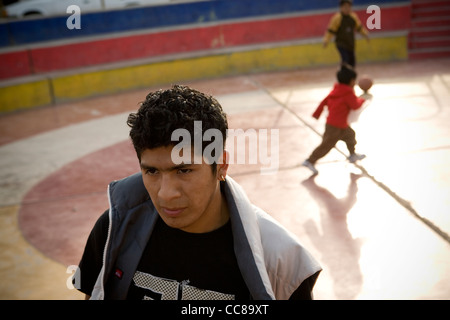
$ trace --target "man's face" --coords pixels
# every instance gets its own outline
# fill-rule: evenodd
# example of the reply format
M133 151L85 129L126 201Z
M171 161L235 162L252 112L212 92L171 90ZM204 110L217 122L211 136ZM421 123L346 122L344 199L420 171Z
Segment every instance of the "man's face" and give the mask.
M167 225L173 228L177 228L187 232L199 233L212 231L218 227L217 223L223 218L223 214L219 180L221 174L226 175L227 165L218 164L216 174L212 171L211 166L205 163L199 164L186 164L176 165L171 159L172 146L153 148L142 151L140 163L144 184L160 216Z
M343 14L348 15L350 14L352 9L352 5L350 3L346 2L347 3L343 3L340 7L340 10Z

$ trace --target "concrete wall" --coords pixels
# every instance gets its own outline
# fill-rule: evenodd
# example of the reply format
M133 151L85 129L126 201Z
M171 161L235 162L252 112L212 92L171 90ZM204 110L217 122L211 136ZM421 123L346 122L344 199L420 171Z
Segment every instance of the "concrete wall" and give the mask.
M3 42L0 51L0 112L9 111L57 102L161 84L208 77L216 77L242 73L331 64L339 62L336 50L331 46L324 50L321 45L321 40L331 15L337 11L336 1L308 1L288 0L280 1L218 0L201 2L86 14L81 17L82 30L70 30L66 28L66 17L58 17L10 22L0 26L0 33L7 29L9 42ZM371 31L372 42L357 40L357 62L402 60L407 58L407 35L410 25L410 1L376 1L381 10L381 29ZM365 10L373 1L354 1L354 8L364 25L371 14ZM20 47L10 43L21 43Z

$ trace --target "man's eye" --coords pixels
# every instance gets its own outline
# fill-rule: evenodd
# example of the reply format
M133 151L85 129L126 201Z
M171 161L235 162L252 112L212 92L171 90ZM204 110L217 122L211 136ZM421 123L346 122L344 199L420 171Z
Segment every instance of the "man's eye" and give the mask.
M193 170L189 169L178 169L178 173L181 174L186 174L191 172Z
M145 172L146 175L153 175L157 174L158 171L155 169L146 169Z

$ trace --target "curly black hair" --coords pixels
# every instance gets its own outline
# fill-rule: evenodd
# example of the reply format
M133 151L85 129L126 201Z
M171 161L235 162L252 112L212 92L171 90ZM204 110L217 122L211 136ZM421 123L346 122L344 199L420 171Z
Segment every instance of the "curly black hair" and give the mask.
M183 85L173 85L171 89L157 91L149 93L136 113L131 113L128 117L127 124L131 127L130 136L138 157L140 161L142 152L146 149L152 149L160 147L175 145L178 143L171 140L172 134L176 129L187 129L191 136L192 146L194 143L194 121L201 121L202 129L201 135L208 129L217 129L221 131L224 148L228 126L227 117L220 104L215 98ZM202 152L208 143L202 141Z

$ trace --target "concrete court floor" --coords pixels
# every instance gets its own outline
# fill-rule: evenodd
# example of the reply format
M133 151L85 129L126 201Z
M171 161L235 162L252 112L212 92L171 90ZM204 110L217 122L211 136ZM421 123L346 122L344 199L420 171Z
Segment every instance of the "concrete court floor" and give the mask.
M315 287L315 299L450 299L450 205L449 201L450 189L450 59L425 61L369 64L358 66L359 75L368 74L374 78L373 100L353 126L357 133L357 150L368 156L356 166L346 162L344 145L340 144L317 164L320 173L316 176L300 165L318 143L325 124L325 113L318 122L310 116L318 103L330 90L335 80L336 67L331 67L263 73L184 83L218 98L229 115L230 128L266 132L272 146L278 146L269 159L275 170L262 174L261 168L269 166L259 156L256 164L232 164L229 174L242 185L253 202L264 209L294 233L320 262L324 269ZM97 218L107 207L106 186L112 180L121 178L138 170L138 162L128 139L127 114L136 110L151 88L0 116L0 295L0 299L82 299L81 294L66 287L73 266L78 264L88 234Z

